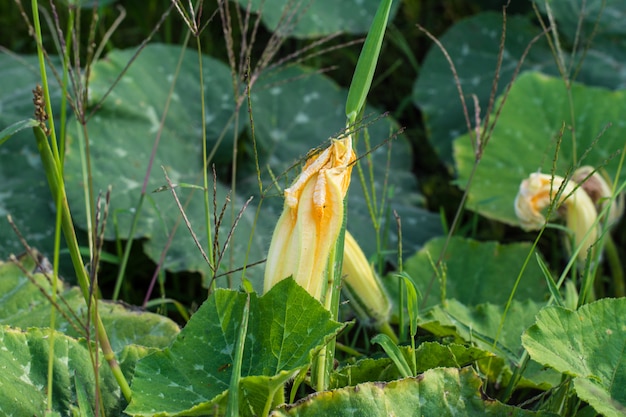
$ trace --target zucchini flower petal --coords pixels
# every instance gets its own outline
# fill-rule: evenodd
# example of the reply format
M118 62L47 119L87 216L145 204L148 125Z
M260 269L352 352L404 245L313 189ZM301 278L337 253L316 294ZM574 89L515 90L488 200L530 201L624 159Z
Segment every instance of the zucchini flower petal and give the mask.
M385 290L380 280L372 268L362 250L352 235L347 230L345 234L344 251L344 255L342 269L342 274L344 281L344 288L348 294L351 301L351 305L354 310L361 319L372 319L375 325L379 326L388 322L391 309L391 305Z
M595 222L597 218L597 213L594 203L586 192L572 180L566 182L563 177L537 173L532 173L527 179L523 180L515 200L515 210L522 227L526 230L537 230L544 226L546 220L541 211L551 205L558 196L558 200L555 204L556 212L566 218L566 227L573 232L576 247L580 246L579 259L584 260L589 249L598 237L598 231ZM585 237L590 229L589 236ZM560 188L564 189L559 193Z
M352 165L356 157L352 147L351 135L342 139L334 140L330 146L320 153L312 155L307 161L301 173L291 187L284 190L285 199L284 208L274 231L267 258L264 280L264 293L281 280L291 276L316 299L320 300L326 285L325 272L330 251L334 246L342 226L344 213L344 200L350 181Z

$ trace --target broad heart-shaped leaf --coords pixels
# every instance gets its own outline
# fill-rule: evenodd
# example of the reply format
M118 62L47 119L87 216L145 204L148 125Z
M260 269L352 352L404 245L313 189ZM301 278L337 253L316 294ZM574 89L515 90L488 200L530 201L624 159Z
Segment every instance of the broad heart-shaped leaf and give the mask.
M501 244L497 242L481 242L460 237L453 237L450 241L444 258L445 272L440 271L440 276L445 275L445 291L442 291L443 278L438 278L432 265L437 261L446 241L446 237L438 237L427 242L422 249L404 263L404 270L410 277L421 294L425 296L430 285L430 289L425 305L421 298L418 302L421 310L441 302L441 297L453 298L468 306L489 302L496 304L504 304L508 299L525 261L531 250L531 244L525 243ZM547 292L547 285L533 253L517 288L514 298L518 300L534 299L538 301L544 299ZM386 279L387 288L395 299L398 295L397 280Z
M17 227L31 246L36 247L50 255L52 254L55 217L52 210L53 204L45 176L43 172L32 129L26 129L16 133L0 146L0 183L2 187L0 191L0 259L4 259L12 253L22 253L24 249L6 219L9 213ZM32 91L42 78L38 75L38 62L36 56L17 56L6 54L0 54L0 79L4 80L0 85L0 131L19 121L33 117L33 95ZM60 91L54 77L50 77L51 100L55 117L59 114ZM56 65L58 61L55 57L51 57L52 63Z
M257 141L261 155L260 167L269 165L276 175L284 173L279 179L280 189L288 187L299 172L307 154L311 149L327 146L327 140L343 131L346 123L345 108L347 90L341 88L329 78L304 67L290 67L261 79L252 94L252 107ZM394 252L397 248L397 229L392 214L395 209L403 220L403 245L408 254L416 250L427 240L442 233L439 216L418 207L423 199L419 193L412 169L412 151L408 140L402 135L390 141L366 156L365 131L360 128L356 150L364 172L366 187L379 209L383 208L381 231L383 229L381 249L376 247L376 237L358 172L358 167L354 167L348 197L348 214L347 227L368 256L387 251ZM380 145L399 129L397 123L389 117L375 120L381 112L369 107L364 113L370 116L368 130L371 147ZM264 218L277 219L282 210L283 200L274 186L263 201ZM258 193L256 172L248 166L248 174L242 174L242 181L237 185L248 194ZM266 187L272 183L272 178L264 168L261 177ZM371 193L372 180L369 173L371 168L377 194L374 198ZM387 184L387 195L383 195L383 184ZM384 196L385 206L380 204Z
M475 107L471 98L473 94L478 98L483 117L488 106L489 98L495 73L502 28L502 15L494 12L485 12L460 21L447 31L440 39L455 64L462 88L472 126L475 124ZM437 46L432 45L421 68L420 75L414 85L413 102L422 111L430 142L445 163L451 166L452 160L452 141L460 135L467 132L466 124L458 91L449 64ZM542 30L535 26L526 18L519 16L508 16L506 25L508 35L506 41L498 88L499 92L503 91L513 74L518 62L529 43ZM544 40L534 45L526 59L523 68L554 72L554 60Z
M619 157L605 162L623 148L626 134L626 122L623 116L626 112L626 91L612 91L573 83L571 89L573 109L569 105L568 94L561 79L546 76L538 73L529 72L521 75L514 84L474 178L468 197L468 207L487 217L511 224L518 224L513 206L521 181L531 173L539 171L550 173L557 147L556 175L564 176L577 160L584 165L604 166L610 177L614 179L619 163ZM456 140L454 146L460 186L465 187L472 168L474 157L469 138L466 134ZM620 180L626 179L626 171L622 170ZM575 121L570 120L570 111L574 114ZM557 140L564 125L562 138ZM571 132L575 132L575 141Z
M421 344L415 349L416 367L416 374L420 374L430 369L441 367L463 367L474 363L478 360L495 357L492 353L473 347L464 346L459 344L451 344L445 345L434 342L426 342ZM390 381L401 378L400 373L390 358L382 358L378 359L366 358L353 364L344 366L331 374L331 388L341 388L347 386L354 386L361 383L375 381ZM411 364L411 346L402 346L401 351L407 362Z
M237 336L246 300L250 296L250 311L241 369L241 381L244 385L251 382L258 385L264 377L268 384L277 376L292 376L294 372L308 365L312 355L344 326L331 320L328 312L292 279L282 281L260 299L253 293L248 295L230 290L217 289L192 317L170 348L158 352L138 362L132 387L133 398L125 413L136 416L157 416L211 414L213 409L226 395L231 377Z
M536 323L525 332L522 338L523 345L535 361L554 368L560 372L574 376L574 386L579 397L605 416L623 416L626 409L626 327L624 319L626 315L626 299L603 299L583 306L576 311L554 306L544 308L538 313Z
M0 262L0 324L25 329L32 327L50 327L51 301L42 292L50 295L52 291L51 283L39 270L33 258L25 256L19 260L21 267L11 262ZM110 303L100 300L98 311L106 329L113 350L120 353L127 345L134 344L150 347L162 348L169 345L179 332L178 325L166 317L148 312L134 311L120 304ZM86 304L79 287L66 287L60 279L57 302L58 308L56 315L56 329L71 337L84 337L87 320ZM42 265L50 264L45 258L38 258ZM93 338L93 325L90 329ZM26 269L28 275L21 270Z
M456 336L467 342L473 342L480 348L494 353L515 363L522 350L521 335L533 322L536 314L543 305L533 301L521 301L513 300L507 312L504 324L500 325L504 312L504 306L487 303L472 307L468 307L453 299L446 301L445 306L437 306L426 312L421 318L419 326L438 336ZM494 342L497 337L497 343L494 348Z
M175 73L180 47L152 44L144 49L88 124L90 160L95 193L112 185L111 206L109 211L117 222L117 228L107 227L106 238L114 238L117 230L120 239L128 237L134 212L139 202L143 181L150 162L150 156L171 84L175 78L176 84L146 189L147 193L133 238L152 238L146 245L148 255L157 262L176 224L180 224L170 247L165 263L166 269L209 272L209 268L202 257L180 217L180 213L170 192L151 193L156 189L167 184L161 165L165 168L173 183L202 184L202 160L201 109L198 56L193 52L185 52L179 74ZM206 105L207 139L208 148L218 144L218 136L227 127L225 139L219 145L215 161L220 169L230 164L233 130L228 124L234 110L230 71L227 66L211 58L202 57ZM74 123L65 170L69 200L78 226L86 227L86 217L80 146L84 146L84 137ZM93 66L90 87L92 104L98 102L133 55L135 50L114 51ZM210 247L206 235L203 195L201 189L177 188L180 200L205 251ZM239 232L244 238L231 240L231 249L240 254L246 253L254 221L254 208L250 208L239 225ZM224 243L234 220L229 205L220 230L220 242ZM265 244L254 240L250 256L252 261L259 261L264 256ZM219 210L226 199L228 188L218 182L216 202ZM235 215L243 204L241 197L232 196ZM214 225L212 203L208 223ZM209 187L209 202L213 200L212 183Z
M47 397L46 393L49 349L52 335L49 330L34 328L24 331L0 324L0 402L0 414L4 416L41 416L45 415ZM63 416L71 416L71 409L77 405L76 391L80 388L86 394L92 407L96 402L94 395L96 387L91 354L84 341L78 341L54 331L54 388L52 410ZM126 403L107 364L98 365L99 386L100 392L99 398L107 415L120 415ZM128 346L121 356L121 367L127 379L132 377L132 370L137 359L146 355L149 350L138 346Z
M289 36L299 38L311 38L329 35L339 32L354 34L362 34L368 31L379 4L379 0L347 0L343 1L327 0L306 1L298 0L236 0L245 11L249 7L252 12L259 13L262 21L268 29L275 32L281 36ZM391 10L390 17L391 22L400 4L396 1Z
M314 394L292 406L284 406L270 414L272 417L287 416L299 417L346 415L348 409L352 415L373 417L402 416L465 416L469 417L474 416L551 416L552 414L530 411L507 405L485 397L481 389L482 381L472 368L468 367L463 369L451 368L440 368L428 370L417 378L407 378L387 383L377 382L370 382L351 387Z

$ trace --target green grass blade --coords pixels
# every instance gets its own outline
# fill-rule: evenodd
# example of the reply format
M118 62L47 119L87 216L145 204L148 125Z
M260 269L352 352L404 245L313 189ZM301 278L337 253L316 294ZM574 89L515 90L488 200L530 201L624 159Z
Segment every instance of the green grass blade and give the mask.
M551 295L554 299L555 303L559 306L564 306L564 301L560 292L557 284L554 280L550 271L548 267L542 259L537 253L536 258L539 265L543 273L545 278Z
M34 127L39 125L39 121L32 119L28 119L19 121L9 126L4 129L0 130L0 145L7 141L11 136L20 131L25 129Z
M399 348L387 335L383 334L379 334L372 339L372 343L376 343L380 345L385 351L390 358L394 363L403 377L409 377L413 376L411 369L405 358Z
M382 0L380 4L369 31L357 63L350 87L346 104L346 115L350 124L353 124L363 107L371 85L386 28L392 2L392 0Z
M410 277L405 271L396 275L399 278L403 278L407 293L407 305L410 323L410 333L413 338L417 333L417 324L419 313L418 300L421 295L415 287Z

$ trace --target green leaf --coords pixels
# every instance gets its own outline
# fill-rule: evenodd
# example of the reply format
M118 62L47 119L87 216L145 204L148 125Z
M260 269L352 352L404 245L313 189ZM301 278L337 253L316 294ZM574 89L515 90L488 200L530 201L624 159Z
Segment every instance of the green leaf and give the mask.
M536 323L527 330L522 337L522 342L532 358L538 362L574 377L574 387L579 397L605 416L623 416L626 409L626 357L624 353L626 346L626 326L623 321L626 316L626 299L603 299L583 306L576 311L554 306L545 308L538 313Z
M479 348L503 357L515 363L522 350L521 335L533 322L542 305L529 300L524 302L513 300L502 326L500 325L504 311L504 307L488 303L482 304L472 307L468 307L455 300L448 300L445 307L437 306L424 314L420 326L438 336L458 335L463 341L475 343Z
M472 127L475 123L475 111L472 94L478 98L482 118L487 108L497 63L502 23L502 13L486 12L459 21L439 38L454 62L460 80ZM449 64L440 50L436 45L432 45L422 65L419 77L414 85L413 94L413 103L421 109L428 134L429 141L445 163L452 166L452 143L458 136L468 133L459 95ZM498 92L502 92L512 76L516 66L528 44L541 30L523 16L507 16L506 28L508 34L503 55ZM533 46L523 66L524 69L534 69L555 73L556 69L553 58L546 42L542 40Z
M136 416L145 415L167 416L182 413L212 413L213 407L222 401L228 391L234 357L233 349L247 295L229 290L220 290L213 294L192 317L171 347L139 361L132 386L133 398L125 413ZM320 348L344 326L330 319L330 314L303 289L290 278L279 283L261 298L250 293L250 314L242 361L241 380L243 385L254 384L258 387L263 380L267 386L274 385L277 378L283 382L308 365L313 353ZM263 402L253 408L262 408L266 399L260 396Z
M249 7L252 12L259 13L262 21L267 28L283 37L309 38L320 37L341 32L351 34L362 34L367 32L371 21L377 10L380 0L355 0L337 1L331 0L303 1L281 0L236 0L244 10ZM399 2L395 2L396 4L392 9L392 17L398 9Z
M405 416L503 416L550 416L551 414L541 412L537 413L503 404L497 401L486 398L482 390L482 380L470 367L459 370L455 368L441 368L429 370L416 378L408 378L387 383L372 382L328 392L321 392L304 399L294 406L286 406L274 411L271 416L320 416L343 415L346 410L351 410L352 415L377 416L386 417L390 415Z
M0 262L0 320L0 324L25 329L32 327L50 327L51 300L42 293L51 294L51 284L32 258L25 256L20 259L21 268L13 262ZM169 345L179 331L177 324L166 317L148 312L134 311L121 305L99 300L99 313L107 331L113 350L120 353L126 345L134 344L161 348ZM86 306L80 289L76 286L66 287L61 279L59 282L58 306L56 316L57 329L72 337L86 337L84 329L87 322ZM48 260L41 257L37 260L45 267L50 265ZM90 330L93 338L94 331L93 326ZM48 276L51 276L51 271L47 269Z
M346 116L351 124L355 123L357 116L364 107L377 64L389 16L392 0L381 0L378 9L368 33L357 63L349 90L346 105Z
M503 305L508 299L518 274L522 269L524 261L531 250L531 244L525 243L501 244L497 242L482 242L454 236L448 245L444 259L446 282L445 294L447 298L455 298L467 306L471 306L486 302ZM434 279L426 305L420 305L421 309L440 303L442 284L435 274L431 262L438 259L445 243L445 237L440 237L430 241L417 253L405 262L404 269L412 280L416 288L422 295L426 294L430 280ZM523 300L528 299L543 300L547 292L546 281L533 255L523 274L514 299ZM397 285L387 280L390 293L397 294Z
M572 134L568 94L561 79L547 76L537 73L528 72L520 76L513 86L485 154L476 172L468 198L468 207L489 218L516 225L518 221L514 211L514 200L522 180L534 171L551 172L561 128L565 125L559 148L555 174L563 176L577 161L596 167L604 166L610 177L614 178L618 168L619 158L610 158L617 152L623 149L626 126L622 116L626 110L626 91L611 91L573 83L571 90L575 128L575 139ZM455 142L455 158L459 174L459 185L464 187L470 174L474 158L468 135L457 138ZM622 170L620 180L626 179L626 171ZM584 153L585 159L580 161Z
M46 409L46 390L51 331L34 328L24 331L1 325L0 330L0 371L0 414L8 416L43 416ZM80 388L81 396L86 395L91 405L95 403L95 378L92 360L93 347L89 350L84 341L78 341L54 331L54 390L52 410L66 417L72 408L78 406L80 399L76 397L76 393ZM121 398L119 388L107 364L105 364L98 367L100 398L107 415L119 415L126 401ZM137 358L146 355L146 349L133 346L126 349L121 361L122 368L127 376L132 376L132 368Z

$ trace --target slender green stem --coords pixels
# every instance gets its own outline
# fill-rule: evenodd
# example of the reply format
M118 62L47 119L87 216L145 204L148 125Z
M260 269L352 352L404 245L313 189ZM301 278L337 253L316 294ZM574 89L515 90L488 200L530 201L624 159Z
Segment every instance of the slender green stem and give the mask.
M55 226L53 261L53 277L52 282L50 327L49 340L48 368L47 377L47 411L52 411L54 377L53 379L55 356L54 357L56 318L56 303L58 283L58 272L60 247L61 223L61 194L59 193L52 193L55 199L57 211ZM36 38L37 42L37 51L42 81L42 86L45 110L50 120L49 129L55 151L58 159L59 153L56 144L56 137L51 104L49 94L47 75L43 51L41 28L38 9L38 4L37 0L32 0L31 5ZM46 141L44 133L40 127L33 128L38 130ZM60 171L54 174L61 175Z
M202 148L203 166L204 205L205 211L206 242L209 260L212 267L215 266L215 256L211 226L211 214L209 199L208 160L206 128L205 90L203 72L202 49L199 35L196 39L198 58L199 72L200 99L201 107ZM212 278L216 276L217 271L215 267ZM213 278L210 282L215 283Z
M90 282L88 274L83 264L78 243L73 224L63 180L59 175L57 161L53 155L46 137L43 131L40 127L33 128L38 148L49 186L53 196L60 196L62 203L59 208L62 213L62 228L79 285L87 305L94 305L95 301L90 291ZM109 364L112 372L126 400L130 402L131 394L130 387L123 374L116 359L103 324L98 315L95 321L97 335L104 357Z

